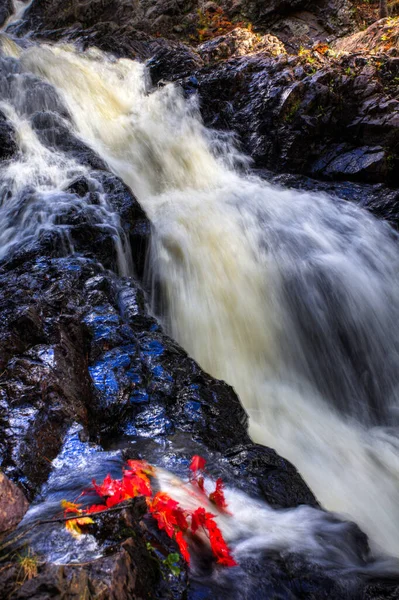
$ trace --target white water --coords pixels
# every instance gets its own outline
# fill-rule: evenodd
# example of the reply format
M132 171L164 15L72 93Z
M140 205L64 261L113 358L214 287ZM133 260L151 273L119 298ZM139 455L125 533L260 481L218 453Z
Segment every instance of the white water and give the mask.
M13 12L8 19L3 28L4 29L10 25L17 22L22 18L24 13L29 7L32 4L33 0L13 0Z
M80 56L72 48L42 47L29 48L20 55L23 68L51 82L61 94L73 118L75 130L85 142L92 146L135 192L154 224L152 267L154 276L161 281L166 301L165 321L171 333L206 370L234 386L251 418L251 433L255 440L271 446L296 465L323 505L353 518L385 552L399 555L399 453L396 435L399 354L398 249L387 228L357 208L325 197L278 189L258 179L241 175L234 165L245 162L224 139L206 131L200 123L194 102L186 102L173 85L151 91L143 65L126 60L113 61L95 50Z
M66 252L73 253L74 247L68 231L68 226L63 224L65 218L72 209L77 212L85 210L91 222L109 230L115 241L120 274L127 275L131 270L130 255L122 248L125 241L118 217L108 203L100 183L92 177L89 169L63 153L49 148L41 142L31 123L32 116L38 112L52 110L58 102L51 87L38 89L38 84L44 84L25 69L17 59L21 56L21 48L3 33L0 38L3 50L10 58L2 60L0 66L0 110L14 127L19 153L11 160L2 162L0 169L0 258L6 257L12 249L36 240L39 235L51 232L57 229ZM84 175L98 195L98 204L88 207L86 201L76 196L71 204L71 195L64 192L70 182ZM69 126L67 119L59 117L64 125Z
M261 556L263 551L291 552L300 554L310 561L318 562L327 570L339 571L347 574L365 572L395 572L396 562L389 559L379 560L366 566L358 548L351 525L341 521L334 515L306 506L301 506L297 508L277 511L237 490L225 489L225 496L230 514L219 512L204 494L198 493L198 489L183 481L163 469L156 469L156 476L161 489L177 500L184 509L194 510L200 506L215 515L217 524L230 547L238 564L246 557L256 555ZM214 488L214 481L205 479L205 487L208 491ZM204 542L207 543L204 533Z

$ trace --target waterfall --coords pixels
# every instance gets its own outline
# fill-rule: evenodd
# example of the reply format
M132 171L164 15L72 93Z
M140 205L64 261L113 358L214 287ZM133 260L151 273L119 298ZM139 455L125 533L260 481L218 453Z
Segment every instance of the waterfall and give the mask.
M249 161L235 149L233 140L203 128L196 99L185 100L179 88L171 84L152 90L144 65L125 59L117 60L95 50L79 53L72 47L41 45L23 50L19 59L20 69L52 84L69 110L74 134L84 140L134 192L154 225L151 254L151 276L161 284L165 327L207 372L232 384L249 414L252 439L272 447L294 463L323 505L356 521L370 535L373 545L399 557L399 451L397 433L398 415L399 343L398 246L392 230L360 208L326 196L281 189L255 177L245 168ZM60 163L56 158L35 153L35 173L51 173L51 185L58 187L80 166ZM16 108L8 105L7 114L17 126L28 150L27 162L32 169L33 158L29 151L30 128L21 133L21 116L13 117ZM20 242L28 220L1 234L2 245ZM115 219L105 207L99 218Z
M32 4L33 0L13 0L13 13L9 17L6 22L3 26L3 29L5 29L10 25L22 19L24 13L29 7Z

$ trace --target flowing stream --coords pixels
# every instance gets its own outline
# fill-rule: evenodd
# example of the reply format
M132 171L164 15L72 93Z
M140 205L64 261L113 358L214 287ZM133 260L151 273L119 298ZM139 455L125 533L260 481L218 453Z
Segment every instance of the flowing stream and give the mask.
M68 46L35 46L16 50L10 41L2 45L15 72L39 77L54 86L71 115L73 132L92 148L134 192L154 225L149 276L162 287L162 318L168 331L209 373L233 385L249 415L252 438L275 449L293 462L324 506L356 521L370 536L373 546L399 557L399 446L398 442L399 322L398 243L391 229L359 207L325 196L277 188L249 174L248 160L237 151L231 138L205 129L201 122L196 99L185 100L178 88L171 84L152 90L144 65L135 61L113 59L94 49L83 54ZM17 192L29 181L36 191L35 212L16 209L11 196L3 195L0 230L1 254L45 228L51 228L65 198L46 191L60 189L85 168L45 149L32 129L25 105L17 104L21 92L9 94L3 84L0 107L16 126L23 151L20 161L7 166L6 178ZM96 217L114 229L117 240L120 228L116 218L105 205L96 208ZM121 270L125 273L129 263L123 260L123 240L119 243ZM31 219L40 206L40 219Z

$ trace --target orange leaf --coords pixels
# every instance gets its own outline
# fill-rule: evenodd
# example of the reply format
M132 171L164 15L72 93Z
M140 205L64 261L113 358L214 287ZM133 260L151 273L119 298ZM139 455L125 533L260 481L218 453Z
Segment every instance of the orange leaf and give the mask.
M152 495L152 491L149 479L144 473L136 474L133 472L125 471L122 482L122 488L125 494L130 497L133 498L137 496L146 496L150 497Z
M71 513L81 513L80 506L82 505L63 500L61 502L61 506L64 510L64 514Z
M128 460L127 463L129 470L138 475L142 474L148 475L150 476L155 474L155 468L151 465L145 461L141 460Z

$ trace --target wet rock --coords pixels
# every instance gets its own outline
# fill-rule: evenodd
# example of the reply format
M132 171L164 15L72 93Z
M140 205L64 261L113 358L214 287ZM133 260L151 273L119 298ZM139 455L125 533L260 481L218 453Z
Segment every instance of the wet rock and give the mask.
M76 418L87 423L91 399L91 383L88 376L85 347L87 343L81 328L77 327L76 317L70 314L74 296L73 287L74 275L82 273L79 262L62 262L56 279L57 268L52 272L55 277L51 277L40 260L32 266L32 273L20 272L20 277L12 271L3 271L0 276L8 291L0 300L2 307L2 334L0 342L0 355L3 368L2 376L0 417L2 434L0 459L3 470L20 483L31 497L47 476L51 467L51 461L59 452L66 429ZM19 329L24 321L31 328L19 338ZM68 299L63 296L69 287Z
M29 505L22 491L0 471L0 533L7 531L15 527L22 519L29 507Z
M142 599L146 598L178 600L186 593L188 584L186 567L180 562L180 573L173 574L163 562L169 554L176 551L176 544L163 533L153 528L145 517L147 510L146 503L141 499L136 499L132 502L127 503L122 511L98 517L90 527L91 535L95 536L103 550L104 556L83 564L56 565L37 560L36 573L28 578L23 576L23 568L12 560L4 565L0 574L2 597L20 599L35 598L39 599L64 598L80 600L84 598L100 598L106 600ZM43 526L43 534L47 530Z
M150 234L150 223L143 209L129 188L117 177L108 172L100 172L92 174L100 184L102 193L106 195L107 201L112 209L119 215L121 225L129 241L133 259L136 274L141 279L144 274L145 265L148 249L148 242Z
M364 147L344 152L342 147L338 146L338 148L330 150L314 164L312 171L315 175L322 174L327 178L336 179L345 179L360 178L364 181L372 180L376 177L381 179L388 174L387 162L385 153L383 147Z
M50 84L29 73L24 73L22 76L16 77L11 86L12 91L18 99L17 102L18 107L22 114L32 117L36 113L42 111L46 113L55 113L64 119L69 119L70 117L68 112L57 92L54 87Z
M100 422L101 436L114 436L125 431L135 432L138 436L163 437L173 435L175 430L189 431L195 439L204 443L213 449L220 451L247 438L246 429L246 415L230 387L205 375L187 354L158 330L157 324L147 317L148 331L139 330L146 321L141 308L128 312L124 306L124 314L129 320L124 322L111 306L103 304L85 315L85 321L92 334L91 359L90 371L98 400L97 418ZM124 301L128 298L125 292ZM124 293L120 290L119 297Z
M147 63L153 85L158 85L161 80L166 81L173 81L181 77L185 77L194 71L203 66L203 61L199 54L184 44L161 47L151 58Z
M280 17L271 15L270 23L271 31L286 45L287 49L296 53L302 47L310 47L316 42L329 42L333 39L354 31L357 27L353 3L349 0L320 0L304 4L296 10L295 9Z
M364 600L395 600L399 595L399 587L396 582L391 580L387 576L385 583L371 583L365 587L363 596Z
M156 593L160 573L145 546L137 547L137 541L129 537L120 547L118 552L82 567L70 565L66 567L62 566L47 564L43 567L39 567L37 575L17 587L18 573L17 569L12 564L2 575L2 590L7 596L18 600L33 599L48 600L52 598L67 598L73 600L94 597L106 600L124 600L128 598L132 600L148 597L148 593Z
M0 112L0 160L8 160L12 158L17 154L18 150L18 146L16 141L16 137L14 129L10 123L7 120L4 114Z
M142 293L133 280L119 278L103 269L99 263L83 258L49 258L41 257L11 268L6 264L0 274L6 310L2 311L1 352L6 352L0 399L0 454L3 469L34 497L48 476L51 460L60 455L67 428L78 422L82 426L80 449L75 446L70 459L79 460L85 446L94 441L104 448L112 444L124 448L125 456L141 457L185 475L192 454L199 453L209 458L211 472L234 486L237 479L241 488L251 495L266 499L276 506L295 506L298 502L317 503L295 469L271 450L252 445L246 433L246 415L232 389L202 372L198 365L174 342L163 333L157 323L147 312ZM86 588L110 598L142 597L160 585L160 597L179 598L188 585L184 574L173 585L165 583L145 543L165 548L163 558L176 548L143 527L135 517L126 527L136 531L133 543L124 523L100 523L94 533L107 550L107 556L82 567L60 567L49 564L40 565L37 576L21 585L15 597L30 598L63 595L79 598ZM1 575L1 589L8 590L15 583L16 569L11 564ZM30 330L22 340L18 340L22 305ZM195 586L211 598L223 597L219 588L210 592L203 582ZM180 596L171 594L175 586ZM67 477L73 487L73 476Z
M191 78L195 77L201 111L206 125L220 129L237 131L243 149L254 158L256 166L282 172L302 173L328 179L339 178L375 183L387 181L394 185L398 182L399 120L399 100L387 96L380 81L363 72L365 65L353 59L334 65L316 51L309 58L281 56L277 58L266 57L262 53L231 59L196 71L189 77L181 81L187 95L192 93Z
M56 113L62 117L68 119L69 115L61 99L53 86L31 73L23 71L20 61L13 57L7 56L0 56L0 86L2 99L11 101L19 114L29 117L33 115L35 112L48 111ZM10 44L12 40L8 40Z
M93 190L93 186L90 185L90 181L84 176L76 178L72 183L70 183L66 189L67 192L73 193L83 198L87 196Z
M318 506L317 500L307 486L303 486L302 481L293 465L279 456L272 450L256 444L240 444L239 446L228 451L225 455L225 459L233 469L234 481L240 481L241 475L245 472L257 484L254 493L259 494L272 506L276 508L291 508L300 504L306 504L312 506Z
M3 27L7 20L12 14L14 11L13 1L11 0L5 0L1 3L0 8L0 27Z
M79 163L87 166L93 169L108 169L104 161L82 142L75 137L71 132L69 126L62 119L59 115L53 112L41 111L35 113L32 117L31 121L32 127L37 134L41 142L45 145L61 152L74 159Z

